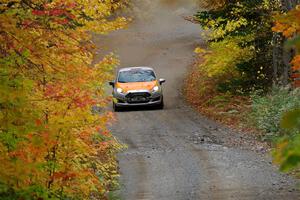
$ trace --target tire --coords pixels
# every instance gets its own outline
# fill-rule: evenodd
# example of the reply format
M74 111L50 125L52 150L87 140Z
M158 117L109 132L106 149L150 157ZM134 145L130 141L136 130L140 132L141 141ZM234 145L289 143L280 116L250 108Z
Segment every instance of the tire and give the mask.
M158 105L158 109L164 109L164 101L162 97L161 103Z
M113 101L113 111L115 112L119 112L120 110L120 109Z

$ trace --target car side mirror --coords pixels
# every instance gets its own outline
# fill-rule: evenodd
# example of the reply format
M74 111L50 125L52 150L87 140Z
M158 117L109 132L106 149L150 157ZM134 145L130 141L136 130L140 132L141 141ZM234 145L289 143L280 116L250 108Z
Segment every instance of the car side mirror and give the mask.
M166 80L164 79L159 79L159 83L161 84L166 82Z
M109 85L113 87L115 86L115 82L113 81L109 81Z

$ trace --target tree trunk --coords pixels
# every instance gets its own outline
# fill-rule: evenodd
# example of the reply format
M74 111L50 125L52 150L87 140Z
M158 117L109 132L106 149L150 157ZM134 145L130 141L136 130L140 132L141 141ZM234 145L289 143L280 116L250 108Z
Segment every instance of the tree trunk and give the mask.
M274 32L273 39L273 46L274 44L273 51L273 84L285 86L289 84L289 80L291 71L291 67L290 62L293 57L293 54L294 50L290 48L291 49L284 48L285 39L284 38L281 34L275 33ZM300 4L300 0L280 0L281 6L281 11L286 12L287 12L292 9L298 4Z
M283 56L282 52L283 48L283 38L281 34L277 33L276 34L274 31L272 40L273 46L273 81L273 85L279 85L280 81L280 75L282 74L281 70L283 65Z

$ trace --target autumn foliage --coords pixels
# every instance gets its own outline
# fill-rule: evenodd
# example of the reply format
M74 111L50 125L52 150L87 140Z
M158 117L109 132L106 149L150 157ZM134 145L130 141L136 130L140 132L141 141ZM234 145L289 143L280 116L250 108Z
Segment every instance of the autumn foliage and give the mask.
M199 64L199 70L204 71L203 75L212 79L216 89L221 92L228 92L236 94L241 94L248 93L255 89L264 89L272 84L272 74L269 73L272 66L272 20L272 11L276 9L276 5L269 1L251 1L247 0L239 1L234 0L226 2L220 0L220 6L216 9L211 9L203 11L199 11L195 16L195 20L199 23L204 30L204 35L207 40L208 47L206 52L196 52L199 56L204 58L203 62Z
M92 65L93 57L92 51L94 47L89 32L94 32L104 34L117 29L123 28L127 22L125 18L117 15L117 11L126 5L126 0L115 1L51 0L3 0L0 5L0 143L0 199L100 199L106 198L107 194L116 184L117 169L115 155L120 145L108 131L106 127L107 123L113 119L113 114L100 110L108 102L103 91L103 85L110 77L114 67L118 62L113 55L108 55L99 63ZM92 112L91 108L96 106L99 112Z

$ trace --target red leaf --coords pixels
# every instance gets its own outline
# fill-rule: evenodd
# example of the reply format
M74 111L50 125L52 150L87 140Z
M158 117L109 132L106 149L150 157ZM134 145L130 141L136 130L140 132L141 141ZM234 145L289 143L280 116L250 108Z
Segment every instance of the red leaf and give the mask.
M35 15L39 16L46 15L46 11L42 10L32 10L32 14Z
M65 10L61 9L54 9L50 11L49 10L49 15L54 16L60 16L64 14L65 14Z
M35 122L37 126L41 126L42 125L42 121L39 119L38 118Z

